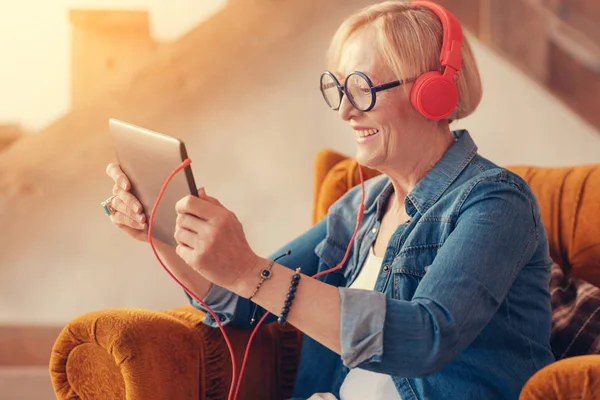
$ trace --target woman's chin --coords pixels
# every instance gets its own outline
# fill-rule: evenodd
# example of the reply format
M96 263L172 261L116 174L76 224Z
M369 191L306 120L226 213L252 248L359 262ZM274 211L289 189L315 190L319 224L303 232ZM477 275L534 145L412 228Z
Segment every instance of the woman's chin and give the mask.
M366 138L357 138L356 147L356 158L358 163L366 167L373 168L383 159L385 159L383 152L382 144L380 139L381 133L376 134Z
M356 159L359 164L365 167L367 167L373 169L377 169L378 162L377 162L380 157L372 152L364 151L359 148L356 155Z

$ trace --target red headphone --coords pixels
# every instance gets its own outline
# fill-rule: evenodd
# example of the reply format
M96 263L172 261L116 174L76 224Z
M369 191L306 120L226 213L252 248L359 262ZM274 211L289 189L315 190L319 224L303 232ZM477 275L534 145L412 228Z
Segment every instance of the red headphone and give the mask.
M426 118L434 120L440 120L448 117L455 109L458 103L458 90L456 82L462 62L461 52L463 35L461 25L454 15L438 4L428 1L412 1L411 5L426 7L440 19L443 30L443 39L440 57L440 61L444 72L436 71L425 72L416 79L411 90L410 96L413 107Z

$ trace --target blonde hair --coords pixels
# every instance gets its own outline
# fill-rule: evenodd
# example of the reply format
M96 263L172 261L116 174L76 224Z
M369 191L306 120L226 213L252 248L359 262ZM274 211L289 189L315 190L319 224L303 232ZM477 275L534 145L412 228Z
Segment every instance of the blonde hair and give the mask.
M376 32L376 46L383 62L389 67L399 80L413 79L428 71L441 71L440 54L443 37L443 27L438 17L427 8L391 0L369 6L348 17L339 27L332 40L327 57L330 68L335 71L339 65L344 44L355 33L363 28L372 27ZM482 85L477 65L467 39L463 35L462 52L462 63L457 84L459 96L458 104L450 119L457 120L470 115L479 105L482 95Z

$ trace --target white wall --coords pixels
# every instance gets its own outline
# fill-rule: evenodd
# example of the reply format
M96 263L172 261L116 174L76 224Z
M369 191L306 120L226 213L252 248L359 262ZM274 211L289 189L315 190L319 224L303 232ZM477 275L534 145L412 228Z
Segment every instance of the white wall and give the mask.
M314 154L321 148L330 147L352 155L354 145L351 132L324 103L317 88L318 78L323 68L323 56L328 40L340 18L367 0L346 1L332 14L314 20L312 26L284 45L273 48L273 58L248 66L245 75L236 76L207 102L176 104L162 115L171 119L169 133L183 137L187 142L197 182L234 211L243 223L250 242L258 254L266 255L310 226ZM185 296L160 267L147 244L135 243L112 227L98 204L110 194L111 184L100 168L61 198L53 198L33 209L26 219L6 229L0 261L0 322L19 323L34 322L63 323L82 313L105 308L137 307L163 309L185 304ZM559 165L600 162L600 135L502 60L477 44L472 43L482 70L485 93L480 109L460 126L468 128L478 144L482 154L501 164Z

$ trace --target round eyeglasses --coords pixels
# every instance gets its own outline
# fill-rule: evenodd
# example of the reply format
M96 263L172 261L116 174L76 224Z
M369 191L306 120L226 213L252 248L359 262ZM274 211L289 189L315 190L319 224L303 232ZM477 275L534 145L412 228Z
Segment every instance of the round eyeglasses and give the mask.
M334 110L339 110L343 96L345 93L353 107L363 112L369 111L375 106L376 100L376 93L385 90L399 86L405 82L399 80L376 86L373 86L372 82L366 74L358 71L353 72L346 77L343 87L331 72L327 71L321 75L320 82L320 89L325 100L329 107Z

